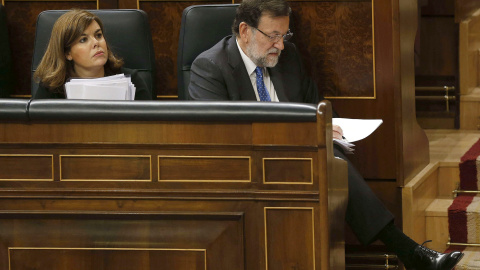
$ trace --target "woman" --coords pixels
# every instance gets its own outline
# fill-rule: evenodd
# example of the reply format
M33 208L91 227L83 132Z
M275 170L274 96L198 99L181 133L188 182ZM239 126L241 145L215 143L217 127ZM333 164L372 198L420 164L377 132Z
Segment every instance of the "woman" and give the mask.
M39 83L39 87L33 98L37 99L46 98L65 98L64 84L71 78L98 78L123 73L131 76L132 83L136 86L135 100L147 100L152 98L144 81L140 78L135 70L128 69L123 67L123 61L115 56L109 48L103 34L104 28L102 23L99 17L87 11L74 9L62 15L55 23L53 27L50 40L46 51L38 67L34 74L34 79Z

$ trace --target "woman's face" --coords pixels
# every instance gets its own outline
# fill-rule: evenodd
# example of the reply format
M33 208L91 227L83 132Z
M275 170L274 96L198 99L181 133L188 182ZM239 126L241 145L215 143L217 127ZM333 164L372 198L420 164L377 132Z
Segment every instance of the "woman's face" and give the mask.
M104 66L108 59L108 51L106 42L99 24L94 20L85 30L81 36L76 40L74 44L66 55L66 58L71 61L73 60L74 68L76 75L80 77L104 77Z

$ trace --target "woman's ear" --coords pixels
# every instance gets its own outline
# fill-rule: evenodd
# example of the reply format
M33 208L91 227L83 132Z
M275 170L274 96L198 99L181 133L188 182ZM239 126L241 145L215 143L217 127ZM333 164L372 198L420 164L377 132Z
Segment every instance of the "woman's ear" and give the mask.
M69 52L65 54L65 56L68 61L72 61L73 59L70 53L71 52Z

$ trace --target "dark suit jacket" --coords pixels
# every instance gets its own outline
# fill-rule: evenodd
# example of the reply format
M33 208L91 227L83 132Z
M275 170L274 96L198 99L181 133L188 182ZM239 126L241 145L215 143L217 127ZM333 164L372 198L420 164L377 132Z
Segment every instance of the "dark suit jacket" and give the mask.
M236 41L234 36L227 36L211 48L198 56L192 64L189 90L190 98L196 100L256 100L255 92L237 46ZM284 42L285 48L281 53L278 64L273 68L268 68L275 90L280 101L311 103L317 104L320 99L316 85L306 74L301 61L301 58L294 44L289 42Z

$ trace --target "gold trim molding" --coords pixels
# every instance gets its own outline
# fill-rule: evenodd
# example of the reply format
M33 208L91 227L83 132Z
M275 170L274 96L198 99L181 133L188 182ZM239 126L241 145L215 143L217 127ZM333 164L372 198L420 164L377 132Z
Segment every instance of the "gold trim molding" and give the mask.
M102 181L117 182L152 182L153 177L152 174L152 162L151 155L59 155L59 173L60 181L69 182L78 182L76 181L85 182L98 182ZM149 175L150 179L141 180L121 179L123 180L113 179L72 179L64 180L62 174L62 157L96 157L94 158L101 157L112 157L116 158L119 157L142 158L148 158L149 160Z
M195 182L216 183L250 183L252 180L252 164L250 156L185 156L165 155L158 155L157 165L158 169L158 181L161 182ZM184 179L168 180L164 180L160 179L160 158L177 158L181 159L182 158L186 159L190 158L194 158L217 159L248 159L248 169L249 179L245 180L206 180L208 179L202 180L190 180Z
M263 184L276 184L295 185L312 185L313 183L313 159L311 158L262 158L263 181ZM310 176L311 181L309 182L266 182L265 177L266 170L265 167L265 161L268 160L306 160L310 161Z
M54 181L54 162L53 155L49 154L0 154L0 157L50 157L51 159L51 172L52 178L50 179L0 179L0 181Z

